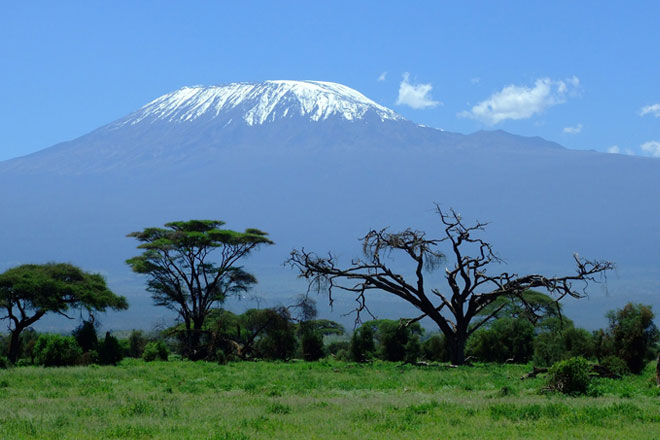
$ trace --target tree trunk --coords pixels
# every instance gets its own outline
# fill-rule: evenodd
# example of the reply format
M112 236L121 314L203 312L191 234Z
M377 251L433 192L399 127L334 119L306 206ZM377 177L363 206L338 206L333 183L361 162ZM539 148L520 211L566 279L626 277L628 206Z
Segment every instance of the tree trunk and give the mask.
M463 365L465 362L465 348L467 340L467 334L458 333L453 335L451 339L448 339L449 345L450 356L450 360L453 365Z
M657 386L660 387L660 356L659 354L657 359L656 366L656 378L655 376Z
M199 360L204 357L204 353L200 346L201 336L203 324L203 319L192 319L192 328L188 328L188 345L187 349L188 353L188 358L192 360Z
M20 350L20 333L23 329L22 327L18 327L11 331L10 336L10 340L8 352L8 358L11 363L14 364L17 362Z

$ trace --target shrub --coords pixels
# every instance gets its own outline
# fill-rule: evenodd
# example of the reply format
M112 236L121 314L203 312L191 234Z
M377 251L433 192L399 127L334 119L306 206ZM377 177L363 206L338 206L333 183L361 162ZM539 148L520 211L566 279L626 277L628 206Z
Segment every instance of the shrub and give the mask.
M609 322L609 333L613 339L614 354L624 360L631 372L636 374L641 372L647 361L653 357L653 346L658 340L660 335L657 328L653 322L654 315L649 305L628 303L624 308L614 311L610 311L607 315Z
M611 372L620 376L630 374L630 371L625 361L615 356L607 356L600 361L600 365L602 366Z
M441 362L445 362L449 361L449 352L444 335L434 335L428 339L422 344L421 351L423 358L429 361Z
M475 357L481 361L490 362L498 362L502 363L511 360L517 363L527 363L531 358L533 353L534 335L534 327L526 318L502 318L493 322L489 328L475 332L469 340L466 349L467 354Z
M35 363L46 367L75 365L79 363L82 351L73 337L54 334L41 334L36 341L33 350Z
M118 340L114 337L108 332L106 332L105 338L99 345L98 350L99 360L101 364L106 365L115 365L120 362L123 357L123 352Z
M415 336L410 338L406 344L404 348L404 356L403 361L406 363L415 364L420 356L421 354L421 344L418 337Z
M98 342L97 333L94 324L90 321L83 321L72 333L72 335L75 339L78 344L81 348L83 352L87 352L91 350L96 350L98 346Z
M356 329L351 338L350 349L349 351L351 360L355 362L365 362L371 358L375 349L373 335L373 331L371 327L367 325L364 325L357 329Z
M100 362L98 352L95 350L89 350L91 351L84 352L80 358L80 364L82 365L86 365L99 364Z
M7 357L3 355L0 355L0 369L5 369L9 367L10 363Z
M218 349L216 352L215 356L215 360L219 363L217 364L223 365L227 363L228 361L227 357L225 353L222 349Z
M162 340L157 342L151 342L147 344L144 350L143 355L143 359L148 362L158 360L168 361L168 351L166 345Z
M348 352L350 349L350 341L347 341L342 340L338 341L331 342L327 345L326 349L329 354L337 356L339 352L343 350L344 351Z
M533 360L535 365L542 366L548 366L552 365L558 361L580 356L587 358L593 358L596 353L594 335L583 329L568 326L567 328L546 333L539 334L534 341L534 353Z
M141 358L142 356L148 341L141 330L133 330L130 334L128 341L128 357L135 358Z
M582 357L575 357L573 358L555 363L548 371L547 384L547 388L551 391L558 392L569 395L579 395L586 394L591 378L590 374L591 370L589 362Z
M321 335L317 332L312 330L308 330L303 332L301 340L303 360L308 361L315 361L320 359L325 356L324 350L323 339Z

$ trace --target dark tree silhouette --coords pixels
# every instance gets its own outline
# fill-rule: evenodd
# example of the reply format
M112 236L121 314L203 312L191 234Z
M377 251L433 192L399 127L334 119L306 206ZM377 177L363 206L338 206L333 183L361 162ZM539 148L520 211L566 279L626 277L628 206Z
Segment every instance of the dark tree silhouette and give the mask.
M567 296L578 298L586 295L584 288L589 281L596 281L596 276L615 267L611 262L585 260L574 254L576 273L572 275L549 277L537 274L521 275L505 272L492 275L487 273L488 266L502 261L494 253L491 244L478 236L487 224L478 222L468 226L454 210L446 213L436 206L445 234L440 238L427 238L425 232L408 229L402 232L391 233L386 230L371 230L362 239L364 257L353 260L349 267L340 267L332 254L324 258L303 249L291 251L288 263L299 271L300 276L310 281L310 289L327 291L332 305L334 290L347 291L356 294L358 322L362 311L369 312L366 302L366 291L375 290L394 295L411 304L421 312L420 316L407 320L408 325L428 317L436 323L446 338L452 363L459 365L465 363L465 344L471 334L497 315L505 304L500 305L484 316L479 314L501 297L515 297L524 303L526 289L543 288L558 301ZM450 258L454 264L446 269L445 275L449 289L430 288L426 285L425 272L437 269L446 258L439 248L443 244L448 245ZM384 258L396 250L413 260L415 276L407 278L391 267L391 261ZM577 281L583 282L583 288L578 288L573 284Z

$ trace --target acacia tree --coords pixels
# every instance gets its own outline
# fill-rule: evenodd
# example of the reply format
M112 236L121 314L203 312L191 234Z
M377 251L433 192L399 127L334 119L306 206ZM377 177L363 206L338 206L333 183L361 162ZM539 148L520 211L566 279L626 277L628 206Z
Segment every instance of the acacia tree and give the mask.
M0 306L6 313L1 319L7 319L10 336L8 358L13 363L17 362L20 346L20 335L22 331L32 325L47 313L52 312L68 317L65 313L70 309L85 309L91 314L96 311L104 311L109 308L115 310L123 310L129 308L125 297L116 295L107 288L104 278L99 274L88 273L73 265L61 263L49 263L44 265L28 264L10 269L0 275Z
M578 298L585 296L584 288L589 281L595 281L595 276L615 267L610 262L585 260L574 254L576 273L572 275L549 277L537 274L521 275L505 272L491 275L486 272L488 267L501 261L495 254L490 243L478 236L487 224L478 222L467 226L454 210L447 213L436 207L445 234L440 238L427 238L425 232L408 229L402 232L390 233L385 230L371 230L362 239L364 257L353 260L349 267L340 267L334 256L322 257L303 249L292 251L288 263L299 271L300 276L309 280L310 288L327 291L331 305L334 291L338 289L356 294L358 322L362 311L369 313L366 302L366 291L376 290L394 295L411 304L422 313L417 317L407 320L408 325L427 317L434 321L446 338L452 363L458 365L465 363L465 345L469 336L499 313L506 303L496 307L485 316L479 314L501 297L515 297L525 304L524 291L533 288L543 288L558 301L567 296ZM447 267L445 275L449 289L428 288L424 273L439 267L446 257L438 248L447 243L453 267ZM407 278L399 271L395 271L386 257L395 251L402 253L412 260L415 275ZM581 290L573 286L577 280L585 283Z
M224 222L217 220L192 220L167 223L164 228L150 228L128 234L142 243L137 247L144 250L142 254L126 261L134 271L148 276L148 288L156 305L164 306L176 312L184 324L185 355L195 360L201 357L200 340L204 322L213 307L223 303L227 297L245 292L256 282L256 278L237 265L238 261L263 244L272 244L266 233L257 229L246 229L244 233L221 228Z

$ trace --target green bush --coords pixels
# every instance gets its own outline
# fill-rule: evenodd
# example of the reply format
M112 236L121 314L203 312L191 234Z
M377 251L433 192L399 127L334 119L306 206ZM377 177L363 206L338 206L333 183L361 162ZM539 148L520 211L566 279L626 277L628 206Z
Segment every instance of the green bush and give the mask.
M650 305L628 303L622 309L608 312L609 327L608 334L611 336L615 355L624 360L632 373L637 374L641 372L647 361L653 358L655 354L653 348L660 338L660 333L653 321L654 315Z
M48 367L77 365L80 361L82 351L73 337L54 334L41 334L36 341L33 350L35 362L36 364Z
M95 350L89 350L91 351L84 352L80 358L80 364L83 365L88 365L99 364L100 362L98 352Z
M10 363L7 357L3 355L0 355L0 369L5 369L9 367Z
M148 362L158 360L168 361L168 351L166 345L162 340L157 342L151 342L147 344L144 350L143 355L143 359Z
M466 349L467 354L485 362L496 362L503 363L507 361L518 363L526 363L532 358L534 343L534 327L526 318L502 318L493 322L489 328L475 332L468 341Z
M98 346L98 341L96 329L94 325L91 321L84 321L72 332L72 336L76 339L76 341L83 351L83 352L87 352L92 350L96 350Z
M615 356L607 356L600 361L600 365L605 368L611 372L620 376L630 374L630 371L625 361Z
M317 332L312 330L308 330L303 332L301 339L302 353L304 361L317 361L325 356L324 350L323 339L321 335Z
M123 356L123 351L119 343L120 342L107 331L105 337L103 341L99 343L98 350L99 360L101 364L106 365L116 365L122 360Z
M418 337L414 336L409 339L404 348L404 357L403 359L404 363L415 364L421 355L421 344Z
M127 356L133 358L141 358L148 341L141 330L133 330L130 334L128 340L128 351Z
M371 327L367 325L364 325L357 329L356 329L351 338L350 349L349 348L350 360L357 362L365 362L371 358L375 350L375 346L373 336L373 331Z
M342 340L338 341L334 341L329 343L326 348L329 354L337 356L341 350L348 352L349 349L350 351L350 341L347 341Z
M586 394L591 378L590 374L591 367L588 361L582 357L576 357L563 361L557 362L549 369L548 373L546 387L551 391L569 395L581 395Z
M422 357L428 361L441 362L449 362L449 352L444 335L440 335L436 334L428 339L422 344L421 351Z
M593 334L583 329L573 327L570 323L565 328L539 334L534 341L534 353L533 360L535 365L540 366L549 366L559 361L579 356L587 358L593 358L596 354L595 339Z

